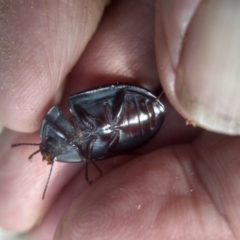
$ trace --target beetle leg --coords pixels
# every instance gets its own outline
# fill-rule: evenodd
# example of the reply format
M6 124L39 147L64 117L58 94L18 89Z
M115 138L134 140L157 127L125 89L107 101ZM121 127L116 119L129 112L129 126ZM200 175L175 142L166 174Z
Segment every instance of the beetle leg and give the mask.
M88 158L87 162L86 160L85 169L85 177L86 181L90 184L93 182L89 180L88 173L88 164L90 160L98 171L99 173L99 177L96 179L99 179L102 175L103 172L102 171L97 165L94 160L91 159L90 155L92 151L94 143L97 139L97 136L96 135L92 135L91 139L87 147L86 151Z
M85 179L89 184L90 186L92 183L93 182L89 180L88 173L88 165L89 161L88 159L85 163Z
M99 176L96 180L102 177L103 172L98 166L95 162L96 161L89 159L91 160L87 160L85 164L85 180L91 185L93 181L89 180L88 173L88 165L90 161L95 167L98 171L99 172Z
M92 135L88 145L87 144L86 154L88 158L89 159L90 159L90 155L93 149L94 142L97 140L97 136L96 135Z
M127 90L124 90L120 92L116 102L114 106L114 111L111 111L111 108L109 104L107 103L105 103L104 109L109 123L113 126L115 126L117 123L121 114L123 108L123 104L124 98L126 94Z
M73 127L76 133L77 131L78 133L78 128L76 118L77 117L73 116L70 118L70 122Z
M102 175L102 171L97 165L90 157L90 154L93 148L93 145L96 140L97 140L97 136L93 135L92 138L89 143L87 147L86 152L80 147L78 149L82 156L84 156L85 164L85 179L91 186L92 182L92 181L89 180L88 173L88 165L90 161L92 162L95 167L98 171L99 173L99 177L97 179L101 177Z
M104 110L107 117L108 124L109 122L111 126L112 124L113 126L113 115L110 109L110 105L107 103L105 103L104 106Z
M121 91L117 99L116 105L115 106L113 115L113 119L118 119L120 117L123 107L124 98L127 92L127 90L125 89Z
M120 133L118 130L114 130L109 143L107 147L107 153L110 153L117 145L119 141Z
M90 131L93 131L96 127L96 119L92 116L85 110L78 105L76 105L75 104L74 109L77 115L77 119L76 117L71 121L75 121L75 126L78 127L78 125L80 126L81 130L85 130L86 129Z

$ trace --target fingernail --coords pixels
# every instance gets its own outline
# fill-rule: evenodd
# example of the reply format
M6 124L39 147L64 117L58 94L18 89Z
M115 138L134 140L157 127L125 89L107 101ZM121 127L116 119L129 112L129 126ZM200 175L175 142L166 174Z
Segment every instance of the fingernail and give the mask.
M183 47L177 72L175 89L177 97L187 117L188 118L207 129L218 132L230 134L240 134L240 37L240 1L223 1L225 0L213 1L202 1L188 29Z

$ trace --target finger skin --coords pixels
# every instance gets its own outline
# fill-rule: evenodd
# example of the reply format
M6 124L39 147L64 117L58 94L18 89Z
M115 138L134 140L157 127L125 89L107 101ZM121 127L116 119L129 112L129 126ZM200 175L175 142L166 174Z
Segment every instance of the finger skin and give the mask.
M66 87L66 91L69 95L79 90L83 90L93 86L98 86L104 84L110 84L118 82L137 84L147 88L159 94L160 86L156 65L154 41L154 13L155 1L115 1L107 8L104 16L98 29L83 55L70 73Z
M54 239L128 239L159 239L160 235L162 239L239 239L239 213L238 194L240 193L238 180L240 155L239 154L239 139L208 134L204 134L192 144L181 145L158 150L150 154L139 157L101 179L83 194L76 199L69 209L59 225ZM227 150L231 148L231 155Z
M11 129L23 132L32 132L37 130L43 115L49 107L63 82L67 74L80 56L96 29L108 1L92 1L86 0L82 1L72 0L66 2L62 1L37 1L4 1L1 6L2 11L0 15L1 29L0 56L1 60L0 69L1 74L0 83L0 121L6 126Z
M159 14L156 15L156 46L158 63L158 67L164 89L170 101L180 114L186 118L191 120L206 129L217 132L235 135L240 133L240 121L239 108L240 104L239 91L239 66L240 32L238 24L239 20L240 3L236 1L227 2L223 0L219 1L214 0L208 1L162 1L158 0L156 10ZM174 12L175 19L168 16Z

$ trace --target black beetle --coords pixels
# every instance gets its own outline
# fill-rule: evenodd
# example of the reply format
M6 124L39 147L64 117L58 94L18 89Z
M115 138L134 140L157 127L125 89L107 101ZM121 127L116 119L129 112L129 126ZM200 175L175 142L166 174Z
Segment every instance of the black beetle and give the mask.
M85 178L89 183L87 168L87 162L91 161L101 174L101 171L95 163L95 161L118 155L122 155L139 147L147 142L159 129L163 122L165 114L165 107L156 96L145 88L124 84L118 84L114 85L108 85L80 92L71 96L68 101L70 110L73 116L68 120L62 113L59 106L53 106L48 112L41 123L40 132L40 136L42 140L41 144L21 143L13 144L12 147L23 145L39 145L39 150L30 155L29 160L37 153L41 152L43 159L53 166L54 161L70 163L85 161ZM43 199L49 181L52 169L51 168L48 180L43 195Z

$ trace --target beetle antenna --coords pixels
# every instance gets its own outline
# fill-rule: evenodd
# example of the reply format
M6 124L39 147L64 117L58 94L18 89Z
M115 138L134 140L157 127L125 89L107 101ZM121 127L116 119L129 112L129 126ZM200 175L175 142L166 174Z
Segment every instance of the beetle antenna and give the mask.
M162 91L158 97L159 101L164 94L164 91Z
M12 144L11 146L12 148L24 145L40 145L40 142L39 144L37 143L15 143L17 144Z
M52 162L51 166L47 181L43 192L42 199L43 201L46 193L47 188L49 184L52 172L53 167L53 163Z
M11 146L12 148L25 145L26 146L27 145L31 145L38 146L42 144L40 143L15 143L17 144L12 144ZM31 161L32 157L36 154L40 152L41 150L40 149L30 155L28 159Z
M30 155L28 159L32 162L31 160L33 157L35 155L41 151L41 149L40 149L36 151Z

